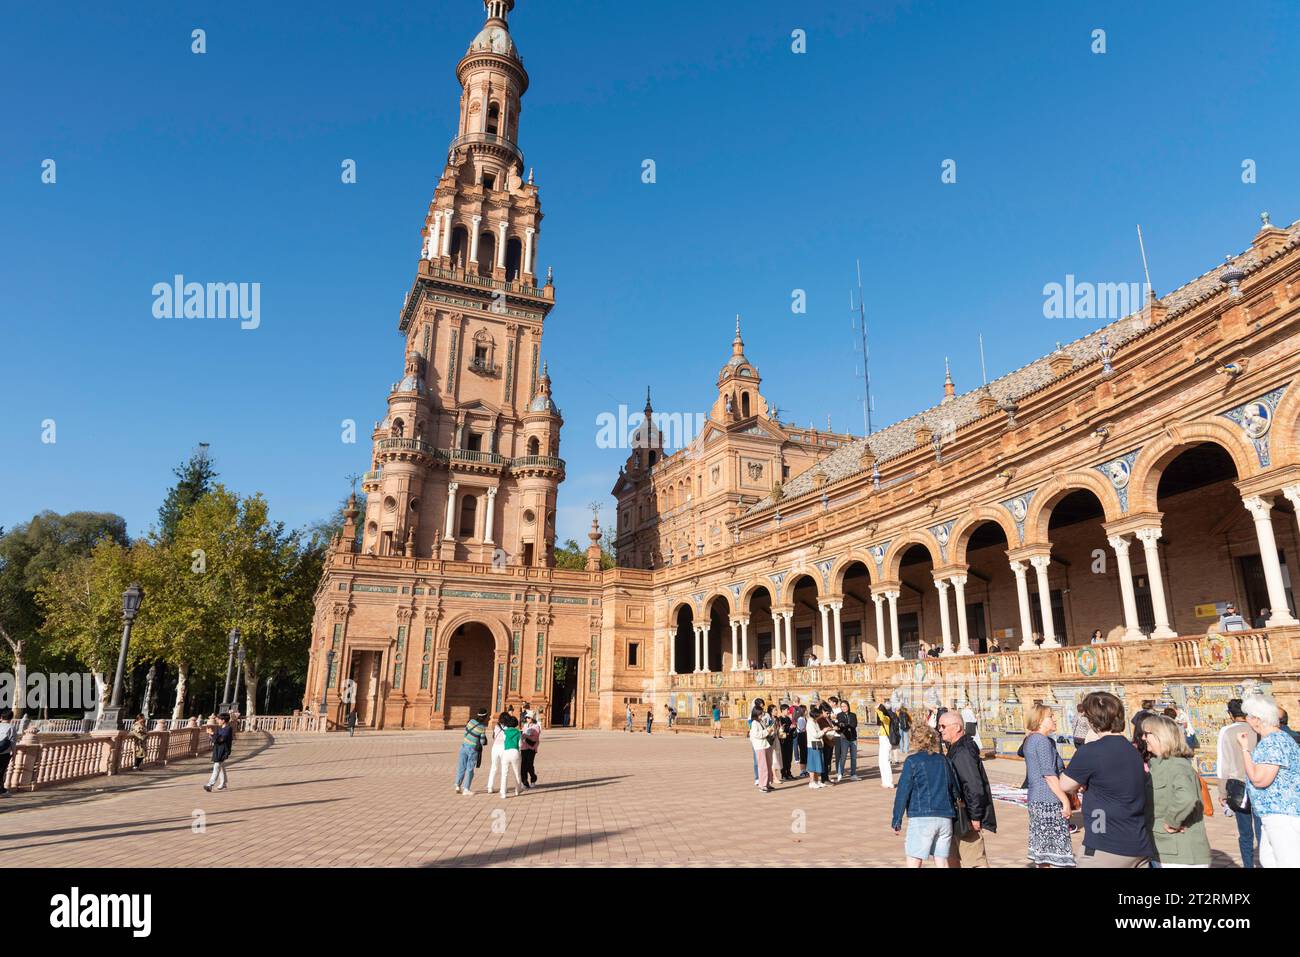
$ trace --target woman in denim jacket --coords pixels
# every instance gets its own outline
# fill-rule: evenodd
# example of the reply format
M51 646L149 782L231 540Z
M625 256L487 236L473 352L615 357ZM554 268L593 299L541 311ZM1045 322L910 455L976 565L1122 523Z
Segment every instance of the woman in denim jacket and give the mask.
M946 760L940 752L938 736L927 724L919 724L912 731L913 753L906 758L897 788L893 811L892 826L896 834L900 832L904 813L908 815L909 821L905 844L906 866L920 868L927 857L934 857L935 867L947 867L951 846L958 793Z

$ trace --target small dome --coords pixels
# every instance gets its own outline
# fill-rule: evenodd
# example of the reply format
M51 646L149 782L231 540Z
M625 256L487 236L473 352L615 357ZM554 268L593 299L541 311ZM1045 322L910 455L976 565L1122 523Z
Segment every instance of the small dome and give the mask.
M547 412L558 415L558 409L553 402L548 394L538 394L532 401L530 405L530 411L535 412Z
M489 52L518 58L513 40L508 32L500 26L494 25L488 25L473 40L467 52Z
M408 374L399 383L397 391L404 392L413 391L422 395L426 393L426 386L422 377L415 375Z

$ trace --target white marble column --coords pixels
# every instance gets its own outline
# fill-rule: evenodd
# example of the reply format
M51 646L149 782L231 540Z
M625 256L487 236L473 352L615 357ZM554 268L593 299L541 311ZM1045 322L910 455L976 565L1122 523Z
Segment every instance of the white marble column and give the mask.
M531 276L535 274L533 262L534 256L534 239L536 231L534 227L528 227L525 231L525 246L523 262L521 265L521 271Z
M1016 581L1020 623L1022 635L1019 650L1024 651L1034 650L1032 639L1032 619L1027 581L1027 565L1022 561L1011 561L1010 566L1015 576Z
M835 651L834 664L844 664L843 641L841 614L843 602L838 600L831 603Z
M1056 648L1060 647L1054 632L1054 618L1052 612L1048 569L1051 560L1050 555L1039 555L1031 557L1030 561L1035 570L1038 586L1040 607L1043 623L1043 639L1042 649Z
M729 621L731 633L731 666L730 670L734 671L738 670L737 666L738 658L738 628L739 624L738 620L733 617Z
M496 266L504 270L506 263L506 249L508 222L502 221L498 226L499 235L496 253Z
M472 233L470 240L469 263L477 265L478 261L479 237L480 225L483 217L479 214L472 217Z
M969 655L973 654L970 644L964 588L968 577L964 575L957 575L950 579L954 589L954 599L958 630L959 644L956 653L960 655Z
M425 258L430 260L435 259L438 255L440 243L440 229L442 221L442 215L441 211L436 211L433 216L429 228L425 251Z
M820 660L825 663L829 663L832 659L832 641L830 631L829 615L830 607L828 603L818 602L821 624L821 641L823 648L823 654Z
M711 620L701 626L701 644L702 648L701 659L701 669L703 673L710 673L709 658L709 641L711 629Z
M900 648L897 602L900 594L899 590L889 590L885 594L889 604L890 626L892 650L891 660L902 660Z
M875 611L877 660L887 660L888 654L886 647L886 642L883 607L884 595L872 593L871 598Z
M784 640L782 636L783 620L778 612L772 611L772 617L774 625L773 648L773 660L772 667L777 668L784 667Z
M741 637L741 670L749 670L750 658L748 644L748 627L750 620L748 616L744 616L740 619Z
M1273 500L1272 496L1251 496L1244 499L1243 503L1250 512L1254 521L1270 602L1270 616L1266 622L1267 628L1298 624L1289 611L1274 532L1271 519ZM1247 619L1253 613L1255 609L1247 609Z
M486 497L486 509L484 539L485 543L490 544L494 544L494 524L495 500L498 489L495 487L488 487Z
M694 647L694 666L693 673L700 673L702 669L701 666L701 630L699 625L693 623Z
M1158 526L1140 529L1136 533L1136 538L1142 542L1147 572L1152 596L1155 625L1151 634L1151 638L1169 638L1176 637L1176 631L1172 629L1169 617L1158 545L1158 540L1161 536L1161 530Z
M947 593L949 585L948 581L943 579L936 579L934 583L938 593L942 643L941 656L949 656L953 654Z
M1125 621L1124 641L1141 640L1145 638L1140 629L1138 617L1129 551L1132 542L1124 535L1113 535L1108 537L1108 542L1115 551L1120 582L1123 610Z
M676 660L675 649L677 629L673 627L669 627L667 635L669 654L669 674L676 674Z
M455 541L454 528L458 485L457 481L448 483L448 491L447 510L445 522L444 537L446 541Z
M787 661L787 667L797 667L795 640L793 635L792 624L793 611L783 611L782 615L784 622L784 627L786 643Z
M441 231L441 242L440 255L447 258L450 254L450 243L451 239L453 214L451 210L447 210L442 213L444 221Z

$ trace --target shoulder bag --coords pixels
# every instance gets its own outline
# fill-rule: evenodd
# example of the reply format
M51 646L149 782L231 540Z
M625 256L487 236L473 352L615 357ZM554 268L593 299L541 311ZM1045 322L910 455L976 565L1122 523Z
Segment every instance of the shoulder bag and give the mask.
M972 830L969 812L962 792L957 774L950 758L945 755L943 757L947 770L951 792L954 800L956 815L953 826L953 834L954 838L960 839Z

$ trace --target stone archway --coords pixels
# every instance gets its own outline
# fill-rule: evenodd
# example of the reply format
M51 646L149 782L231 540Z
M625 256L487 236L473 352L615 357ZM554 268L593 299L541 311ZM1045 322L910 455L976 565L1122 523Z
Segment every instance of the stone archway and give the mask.
M476 621L468 621L456 627L450 638L448 646L443 714L448 728L463 727L468 720L482 708L491 712L494 707L496 652L494 635L487 625Z

